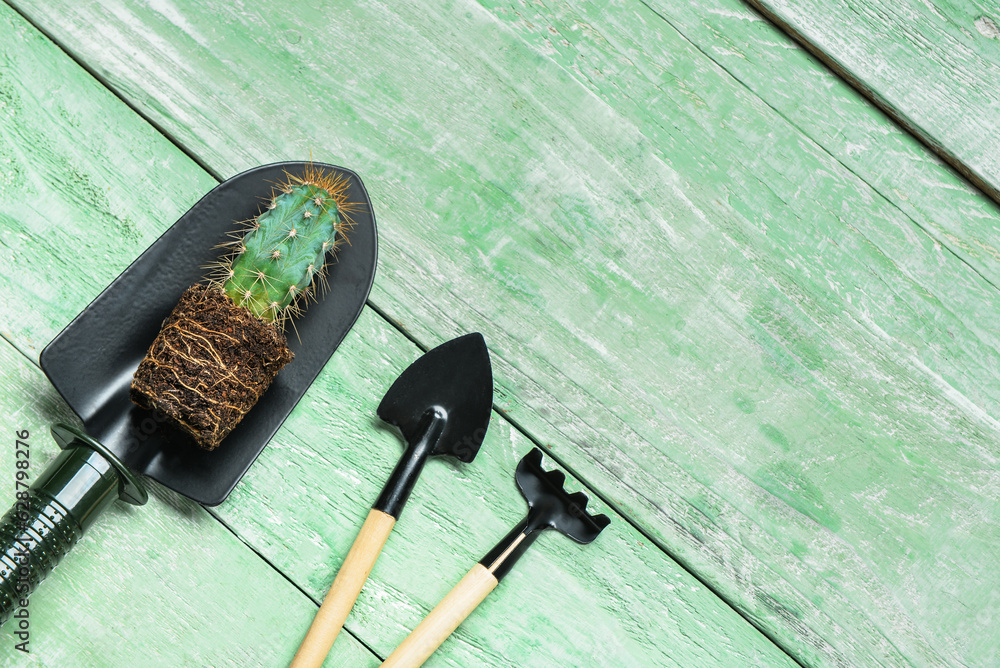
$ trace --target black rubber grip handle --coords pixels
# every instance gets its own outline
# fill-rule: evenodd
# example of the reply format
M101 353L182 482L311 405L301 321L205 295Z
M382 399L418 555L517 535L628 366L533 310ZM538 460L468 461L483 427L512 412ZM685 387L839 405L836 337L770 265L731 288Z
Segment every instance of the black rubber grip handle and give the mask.
M119 498L137 505L146 503L146 492L134 475L120 463L114 454L79 430L65 425L54 425L52 434L64 449L26 491L19 492L13 506L0 521L0 625L8 621L18 608L23 606L29 595L63 558L104 510Z
M0 544L4 552L0 556L0 625L6 622L18 607L22 607L28 596L70 550L83 534L81 526L61 504L48 496L31 489L26 493L27 499L20 499L6 514L0 522Z

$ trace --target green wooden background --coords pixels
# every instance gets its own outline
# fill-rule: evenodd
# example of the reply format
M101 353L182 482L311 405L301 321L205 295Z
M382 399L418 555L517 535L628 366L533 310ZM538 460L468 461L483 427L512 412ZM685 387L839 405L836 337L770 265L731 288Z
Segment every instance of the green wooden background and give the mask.
M115 508L32 598L32 665L281 665L289 660L400 448L396 438L375 423L374 408L390 382L423 350L467 331L483 331L493 356L497 406L485 447L473 466L430 465L327 665L376 665L525 509L510 477L517 459L538 442L614 520L591 547L548 535L428 664L441 666L996 665L1000 593L991 586L1000 540L997 295L998 207L742 1L545 3L220 2L50 1L0 4L0 244L5 417L10 431L29 428L38 467L56 450L44 430L67 412L35 364L39 350L143 249L216 182L260 163L309 157L355 169L366 182L380 227L380 266L369 307L323 374L227 502L209 511L156 487L150 508ZM0 449L0 470L13 471L13 447ZM7 628L0 635L0 657L15 641Z
M1000 8L994 3L971 0L928 2L913 0L872 1L859 4L844 1L812 2L808 0L747 0L857 88L857 89L993 198L1000 201L1000 92L996 86L1000 75Z

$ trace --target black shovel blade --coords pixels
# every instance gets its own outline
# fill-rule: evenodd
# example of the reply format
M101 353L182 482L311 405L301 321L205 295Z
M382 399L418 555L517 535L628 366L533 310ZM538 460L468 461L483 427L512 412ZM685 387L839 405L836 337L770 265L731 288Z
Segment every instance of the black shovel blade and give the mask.
M361 313L373 282L377 257L377 233L370 200L359 176L348 170L320 163L284 162L255 168L226 180L201 199L140 256L41 352L40 363L53 385L82 420L88 433L131 468L200 503L216 506L226 498L315 379ZM131 378L164 321L186 288L205 279L206 267L220 259L219 247L242 221L258 216L273 187L288 175L303 176L310 165L348 180L347 200L360 206L351 215L354 225L328 272L329 290L288 328L287 339L295 358L281 370L266 393L216 450L208 451L198 448L188 437L165 427L157 416L132 404L128 395Z
M380 403L377 412L380 419L399 428L408 443L412 443L423 435L427 420L423 417L433 412L443 418L443 429L429 455L451 455L466 463L471 462L478 453L488 428L492 407L493 387L491 363L487 347L481 333L472 333L451 340L429 351L406 369L392 385Z
M541 466L542 454L540 449L534 448L518 464L515 475L517 484L526 500L529 508L525 533L549 527L555 529L579 543L587 544L593 541L610 522L609 518L602 514L594 516L586 512L588 497L581 492L568 494L563 487L565 476L560 470L546 470Z

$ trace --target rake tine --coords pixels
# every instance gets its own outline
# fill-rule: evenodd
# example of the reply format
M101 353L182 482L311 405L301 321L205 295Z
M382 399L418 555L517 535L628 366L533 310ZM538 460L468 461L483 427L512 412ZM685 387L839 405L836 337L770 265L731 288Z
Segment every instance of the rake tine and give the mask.
M589 499L582 491L570 494L563 489L565 474L558 470L547 471L541 468L542 452L536 447L523 458L517 468L517 482L530 508L525 518L517 525L478 563L464 577L382 664L383 668L415 668L421 666L497 585L544 529L553 528L580 543L590 543L611 521L605 514L591 516L585 510Z

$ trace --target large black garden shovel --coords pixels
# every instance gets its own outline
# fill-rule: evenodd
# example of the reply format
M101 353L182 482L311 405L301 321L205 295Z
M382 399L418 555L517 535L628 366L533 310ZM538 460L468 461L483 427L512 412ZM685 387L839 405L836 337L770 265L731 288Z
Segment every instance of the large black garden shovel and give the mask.
M479 451L488 427L492 408L493 382L489 354L482 335L474 333L449 341L426 353L403 372L386 393L377 410L378 417L399 429L407 443L407 448L376 501L337 575L292 663L293 668L315 668L322 664L342 627L395 524L426 461L433 456L447 455L470 463Z
M81 313L41 352L40 363L49 380L83 422L83 429L59 424L51 430L63 451L19 498L0 524L0 623L4 622L108 506L118 499L140 506L148 499L141 477L146 476L204 505L217 505L225 499L281 425L349 331L364 306L374 278L377 254L377 233L369 199L360 179L351 171L318 163L285 162L255 168L225 181L194 205ZM295 358L282 369L264 395L217 449L209 451L196 447L188 437L167 427L162 418L133 404L128 397L132 376L181 294L205 276L205 267L218 261L219 246L231 240L235 222L252 219L261 213L275 185L285 179L306 174L310 168L320 168L347 180L347 198L357 205L352 214L353 230L328 272L330 291L297 320L287 339Z

